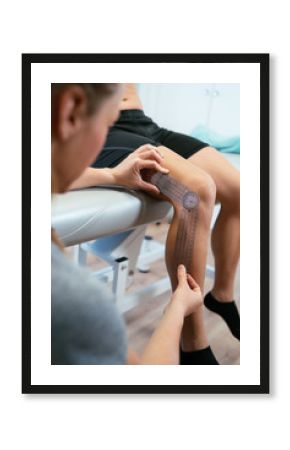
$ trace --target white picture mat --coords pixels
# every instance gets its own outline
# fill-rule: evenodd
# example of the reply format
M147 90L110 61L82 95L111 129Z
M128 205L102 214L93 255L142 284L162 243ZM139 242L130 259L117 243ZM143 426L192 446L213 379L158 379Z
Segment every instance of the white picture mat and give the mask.
M32 202L31 271L32 275L31 296L32 319L31 326L32 340L31 379L32 385L62 385L111 385L166 385L220 385L254 385L260 383L260 212L260 110L260 77L259 64L235 63L216 63L210 64L184 63L108 64L32 64L32 102L31 107L32 129L31 140L32 176ZM241 362L239 366L54 366L50 365L50 317L51 313L50 232L50 205L51 201L50 186L51 182L50 173L51 138L50 131L50 104L51 98L50 83L55 82L129 82L134 81L140 83L240 83L241 177L241 267L240 271L241 321Z

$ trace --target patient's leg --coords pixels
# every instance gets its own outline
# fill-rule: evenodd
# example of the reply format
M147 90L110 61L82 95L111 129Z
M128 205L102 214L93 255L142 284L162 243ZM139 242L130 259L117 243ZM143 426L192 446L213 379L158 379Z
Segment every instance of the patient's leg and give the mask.
M205 271L207 254L209 243L211 217L214 204L216 191L214 182L204 171L196 167L175 153L165 147L157 147L164 157L164 166L170 170L170 176L181 183L188 188L188 190L197 193L199 197L198 220L196 224L194 251L192 255L191 266L187 269L203 290L204 286ZM182 346L184 350L189 351L205 348L208 344L204 326L203 315L203 311L200 312L186 318L183 331ZM175 244L177 237L177 233L182 215L182 210L178 201L169 199L174 207L174 216L168 233L166 245L166 262L168 271L173 289L176 287L176 275ZM161 194L160 198L165 198Z
M212 232L212 248L215 259L215 281L212 291L207 294L205 298L205 304L209 309L222 316L226 322L234 336L240 340L240 320L239 313L234 298L234 285L236 270L238 264L240 251L240 174L223 156L213 148L206 147L188 159L196 166L198 166L211 175L215 182L217 190L217 199L221 204L221 210Z
M223 302L229 302L233 299L235 274L239 259L240 247L240 176L239 171L232 166L219 152L212 148L207 147L190 157L188 161L210 174L216 184L217 192L217 199L221 204L221 210L212 233L212 248L215 259L215 282L212 293Z

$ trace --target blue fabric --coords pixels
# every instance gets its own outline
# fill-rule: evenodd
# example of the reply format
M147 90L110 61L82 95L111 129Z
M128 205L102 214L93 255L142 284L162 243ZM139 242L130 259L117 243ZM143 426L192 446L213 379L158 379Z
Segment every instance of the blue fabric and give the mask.
M196 138L202 141L206 142L218 150L224 153L233 153L240 154L240 136L236 136L226 137L216 132L209 129L203 125L199 125L192 131L191 136Z

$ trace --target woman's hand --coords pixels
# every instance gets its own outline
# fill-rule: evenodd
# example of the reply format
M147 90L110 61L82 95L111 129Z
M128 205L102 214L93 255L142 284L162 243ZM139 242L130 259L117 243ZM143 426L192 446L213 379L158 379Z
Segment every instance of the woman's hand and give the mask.
M187 274L184 265L179 265L177 272L178 281L178 285L172 296L170 304L175 305L176 308L182 308L183 318L197 311L201 306L203 302L202 295L201 291L198 285L191 275Z
M152 184L143 180L140 171L146 169L157 171L167 174L169 170L161 166L163 157L156 147L149 144L145 144L137 149L117 166L111 170L114 178L114 184L124 186L135 189L141 189L149 192L156 193L160 192L158 188Z

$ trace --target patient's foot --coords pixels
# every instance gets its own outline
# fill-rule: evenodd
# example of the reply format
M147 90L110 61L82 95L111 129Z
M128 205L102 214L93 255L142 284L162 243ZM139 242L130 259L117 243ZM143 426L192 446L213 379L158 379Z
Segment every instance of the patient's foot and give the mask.
M181 349L180 350L180 365L219 365L219 364L214 355L210 347L210 346L206 347L206 348L199 350L188 352L186 352Z
M217 313L224 319L232 333L234 337L240 340L240 317L235 301L227 302L222 302L218 300L213 296L210 291L204 298L204 303L207 308L213 312Z

